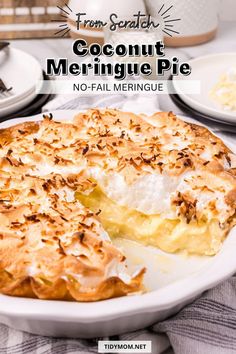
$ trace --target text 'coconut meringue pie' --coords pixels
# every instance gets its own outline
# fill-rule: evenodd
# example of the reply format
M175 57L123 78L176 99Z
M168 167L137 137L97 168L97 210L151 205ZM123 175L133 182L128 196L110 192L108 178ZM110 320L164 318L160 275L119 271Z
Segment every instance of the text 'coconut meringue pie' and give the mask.
M192 254L213 255L218 252L226 235L236 223L236 157L220 140L203 127L183 122L171 113L157 113L150 117L112 110L92 110L77 115L72 122L58 122L47 116L43 121L23 123L13 127L0 130L0 292L8 295L82 301L94 301L143 291L142 281L145 269L138 270L133 275L128 273L124 255L112 243L113 238L119 236L157 247L166 252L184 251Z

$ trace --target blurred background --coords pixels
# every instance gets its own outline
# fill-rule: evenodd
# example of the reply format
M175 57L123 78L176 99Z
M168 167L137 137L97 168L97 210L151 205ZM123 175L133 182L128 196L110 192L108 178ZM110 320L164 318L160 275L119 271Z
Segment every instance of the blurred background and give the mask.
M74 38L85 38L88 43L95 42L101 43L108 42L114 45L121 42L125 44L149 44L164 39L166 47L165 53L166 57L171 58L176 55L180 61L186 61L203 56L222 54L224 60L213 58L213 64L209 64L210 69L216 66L216 62L225 63L225 68L215 68L212 72L212 83L216 82L221 72L227 71L227 66L234 66L236 51L236 0L121 0L117 1L105 0L0 0L0 77L3 91L0 96L0 120L20 116L24 116L58 108L77 108L78 101L81 105L82 100L78 98L78 94L71 98L66 95L60 95L56 98L49 94L44 94L36 96L35 87L42 79L49 81L55 80L55 77L47 77L46 72L46 58L67 58L69 62L75 62L91 61L91 57L81 58L73 54L71 47ZM161 29L153 30L121 30L113 32L97 28L81 27L78 32L76 21L78 12L88 14L82 18L89 19L107 21L111 13L117 13L120 19L133 20L138 11L151 15L155 22L161 21ZM175 95L155 95L155 110L172 110L178 113L185 112L199 118L200 112L193 112L193 107L188 107ZM156 63L156 58L151 56L148 60L154 69ZM231 52L230 64L226 63L225 54ZM232 78L236 77L235 68L233 68ZM147 79L157 79L155 74ZM131 60L127 56L122 61ZM142 63L143 58L135 58ZM209 83L209 72L206 76ZM90 102L85 105L95 105ZM71 99L72 104L66 103ZM104 57L100 60L109 60ZM203 67L201 72L207 69Z
M131 0L121 0L115 3L108 0L16 0L0 0L0 39L27 38L49 38L55 35L59 25L53 21L62 19L62 15L67 16L72 27L75 19L67 8L68 15L60 10L58 6L65 7L66 3L72 8L74 13L86 11L89 16L95 16L102 19L107 12L121 12L124 14L130 15L132 11L140 9L141 11L145 7L147 12L154 16L156 15L155 10L158 10L164 3L167 7L169 3L174 5L173 11L178 8L181 12L181 17L182 23L193 15L197 22L201 14L201 8L208 6L210 12L204 11L208 18L211 16L211 12L215 9L220 16L221 21L236 21L236 0L202 0L198 1L192 0L174 0L170 2L169 0L146 0L145 2L138 0L135 1ZM73 27L72 30L63 36L66 37L73 33Z

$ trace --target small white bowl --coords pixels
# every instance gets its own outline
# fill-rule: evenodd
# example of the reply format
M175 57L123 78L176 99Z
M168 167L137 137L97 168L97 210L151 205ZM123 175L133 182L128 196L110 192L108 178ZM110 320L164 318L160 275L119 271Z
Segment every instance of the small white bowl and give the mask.
M95 43L104 44L104 31L105 27L96 28L94 27L92 28L88 26L86 28L81 24L79 31L76 24L77 18L76 13L86 13L86 16L81 16L81 20L100 20L109 23L110 16L113 12L118 15L117 21L127 19L134 19L133 15L139 11L144 14L146 13L145 5L143 0L129 0L127 3L127 0L121 0L114 2L107 0L98 0L94 1L80 0L79 5L77 0L70 0L68 5L72 12L69 11L69 16L68 25L71 31L70 33L72 38L82 38L86 39L89 44L95 42Z
M79 13L79 12L88 14L82 18L97 20L107 21L112 13L116 13L119 17L123 17L128 18L126 17L132 16L139 11L142 13L146 13L145 9L144 0L121 0L117 1L103 0L90 1L86 0L80 0L78 3L78 0L70 0L68 5L73 12L73 16L72 14L70 19L75 20L74 14Z

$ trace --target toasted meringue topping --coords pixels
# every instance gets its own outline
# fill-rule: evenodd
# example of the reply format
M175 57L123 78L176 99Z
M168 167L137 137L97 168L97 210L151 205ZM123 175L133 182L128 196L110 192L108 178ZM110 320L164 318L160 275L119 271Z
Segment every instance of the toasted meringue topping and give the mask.
M128 275L123 254L111 244L109 235L126 237L157 246L169 252L181 250L202 254L214 254L219 250L224 238L235 223L236 189L235 155L216 137L205 128L183 122L171 113L157 113L150 117L136 115L115 110L90 110L78 115L73 122L57 122L48 117L41 122L24 123L0 131L0 169L1 173L0 188L0 249L1 263L0 292L13 295L85 301L96 300L123 295L140 290L144 269L132 276Z

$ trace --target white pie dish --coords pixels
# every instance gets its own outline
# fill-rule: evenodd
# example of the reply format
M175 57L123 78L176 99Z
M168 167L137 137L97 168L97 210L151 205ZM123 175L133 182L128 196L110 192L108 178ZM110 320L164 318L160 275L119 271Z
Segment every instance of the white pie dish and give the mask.
M185 77L177 76L173 77L173 84L176 91L180 98L188 105L198 111L214 119L220 121L232 124L236 124L236 112L226 110L218 103L213 100L210 96L210 92L219 80L219 78L231 68L235 67L236 63L236 53L221 53L217 54L213 54L200 57L189 61L192 71L190 75ZM186 81L193 80L200 81L201 87L201 94L188 94L183 92L181 81Z
M234 273L236 269L235 249L236 243L236 229L234 228L226 240L219 254L213 257L187 257L183 255L171 255L156 249L135 244L129 241L115 240L116 244L123 247L128 259L131 264L137 263L146 265L148 269L145 279L145 284L150 291L142 295L135 295L91 303L52 301L18 298L0 295L0 321L15 328L42 335L68 337L90 337L117 334L145 327L169 316L201 294L205 290L214 286ZM32 121L42 119L42 114L29 118L16 119L2 123L0 127L8 127L24 121ZM69 120L73 118L75 111L56 111L52 114L56 120Z

